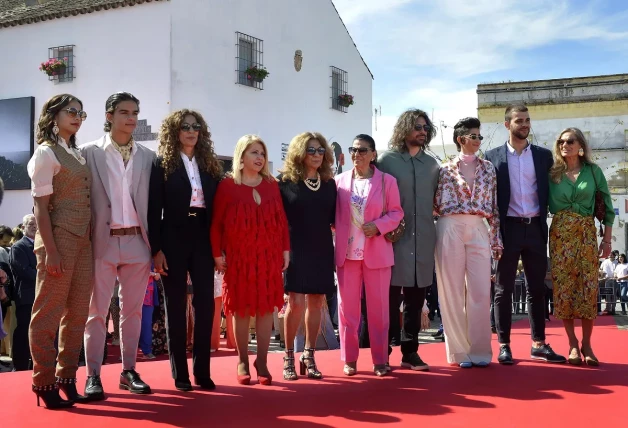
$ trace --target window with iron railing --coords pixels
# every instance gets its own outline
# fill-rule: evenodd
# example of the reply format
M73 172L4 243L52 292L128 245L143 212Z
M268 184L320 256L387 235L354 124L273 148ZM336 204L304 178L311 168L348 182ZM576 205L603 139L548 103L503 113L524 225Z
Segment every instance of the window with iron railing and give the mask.
M347 106L342 105L339 96L344 95L348 93L348 73L341 69L334 66L330 67L331 71L331 108L343 112L347 112Z
M64 71L62 70L48 77L50 81L67 82L73 81L75 77L74 54L74 49L75 45L68 45L64 46L54 47L49 48L49 59L56 59L65 62L66 66Z
M265 76L261 77L264 73L265 68L263 62L263 40L236 31L236 83L262 90Z

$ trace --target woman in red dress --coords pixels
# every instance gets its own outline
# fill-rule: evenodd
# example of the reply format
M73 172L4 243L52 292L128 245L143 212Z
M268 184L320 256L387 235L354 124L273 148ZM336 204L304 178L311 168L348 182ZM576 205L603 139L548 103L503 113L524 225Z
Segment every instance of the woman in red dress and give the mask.
M289 239L288 228L278 184L269 171L266 144L256 135L246 135L237 142L233 159L233 172L220 183L215 197L213 219L211 229L211 243L217 272L224 272L223 297L225 314L234 316L236 342L239 359L237 370L238 383L250 384L248 354L249 322L251 315L256 317L257 358L254 363L260 384L271 385L272 378L267 367L267 356L272 328L274 308L283 306L283 287L282 272L287 269L289 262Z

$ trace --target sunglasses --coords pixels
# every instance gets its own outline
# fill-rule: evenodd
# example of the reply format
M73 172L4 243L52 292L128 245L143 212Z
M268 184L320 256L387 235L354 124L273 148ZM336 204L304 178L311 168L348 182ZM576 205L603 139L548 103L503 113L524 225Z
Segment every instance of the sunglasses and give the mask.
M431 126L427 125L415 125L414 128L415 131L419 131L423 130L426 132L430 132L432 128Z
M202 125L198 123L188 124L190 123L183 123L180 128L183 131L187 131L185 132L192 130L196 132L200 131L202 127Z
M360 155L364 155L365 154L372 149L364 147L349 147L349 149L348 150L350 154L354 154L359 153Z
M563 145L561 144L566 143L570 146L574 144L577 140L573 139L561 140L563 139L558 139L556 142L558 146Z
M323 155L326 153L326 149L323 147L313 148L315 147L309 147L306 149L306 153L309 155L313 155L312 156L318 153L318 154Z
M481 141L485 138L481 135L471 134L463 136L469 138L473 140L479 139Z
M66 112L71 118L75 118L78 116L83 121L85 121L87 117L87 113L86 112L82 110L78 110L73 107L72 107L61 110Z

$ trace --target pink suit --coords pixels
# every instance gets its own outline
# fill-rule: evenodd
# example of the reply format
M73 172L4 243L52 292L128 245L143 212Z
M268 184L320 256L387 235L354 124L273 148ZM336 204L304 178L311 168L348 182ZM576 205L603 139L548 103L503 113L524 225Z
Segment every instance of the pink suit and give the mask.
M388 357L389 299L389 291L391 275L391 267L395 264L392 244L385 239L384 235L397 227L404 216L401 206L399 192L396 180L393 176L384 173L384 180L386 199L386 213L383 217L382 172L372 166L374 172L372 177L364 211L364 224L373 222L381 234L365 239L363 260L347 260L347 251L351 219L351 200L353 169L335 177L337 193L335 227L336 233L336 250L335 254L338 280L339 328L341 347L341 359L346 362L356 362L359 354L358 331L360 320L362 284L366 293L370 343L373 364L386 364Z

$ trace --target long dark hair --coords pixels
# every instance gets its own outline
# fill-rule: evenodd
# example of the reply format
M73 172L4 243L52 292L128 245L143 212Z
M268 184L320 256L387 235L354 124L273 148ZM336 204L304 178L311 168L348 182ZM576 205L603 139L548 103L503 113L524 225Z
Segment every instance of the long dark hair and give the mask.
M37 144L41 144L47 142L56 144L59 137L52 132L54 125L56 115L70 104L71 102L76 101L81 105L81 109L83 108L83 104L81 100L74 96L69 94L60 94L52 97L44 103L37 126L36 140ZM68 142L69 147L77 148L75 134L72 134Z
M430 127L425 143L425 147L429 147L429 144L436 135L437 131L427 113L419 109L409 109L400 115L393 129L393 133L389 143L389 148L401 152L407 151L405 140L408 135L413 131L417 120L421 117L425 120L426 125Z
M139 99L134 96L130 93L126 92L117 92L109 97L106 101L106 113L114 114L116 108L121 102L128 101L132 101L136 103L139 110ZM111 132L111 123L106 119L104 126L104 132Z

